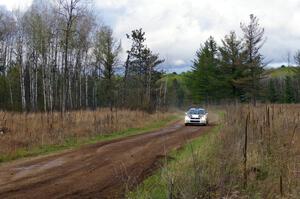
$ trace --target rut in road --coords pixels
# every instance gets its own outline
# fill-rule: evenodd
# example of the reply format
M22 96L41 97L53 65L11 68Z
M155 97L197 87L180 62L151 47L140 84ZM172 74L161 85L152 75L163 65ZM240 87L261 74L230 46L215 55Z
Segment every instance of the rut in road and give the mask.
M158 167L158 160L172 150L177 149L186 143L187 141L196 137L207 131L210 127L198 127L194 126L184 127L180 122L176 122L160 130L148 133L96 144L78 149L57 154L17 161L0 166L0 198L86 198L122 198L125 190L125 186L133 186L140 182L153 172L152 171Z

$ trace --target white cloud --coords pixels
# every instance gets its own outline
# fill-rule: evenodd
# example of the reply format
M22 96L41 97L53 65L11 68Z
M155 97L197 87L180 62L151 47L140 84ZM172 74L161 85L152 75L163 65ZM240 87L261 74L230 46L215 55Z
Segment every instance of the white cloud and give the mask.
M1 5L6 7L6 8L10 10L17 9L25 9L31 5L32 1L33 0L0 0L0 7Z
M176 66L184 65L185 63L185 61L180 59L176 60L172 63Z
M96 1L96 5L100 8L105 9L117 9L121 7L126 5L128 2L128 0L105 0L103 1L99 0L101 1Z
M178 60L182 60L181 65L189 65L201 43L205 41L210 35L214 36L218 43L230 31L235 29L241 37L240 22L248 22L249 14L254 14L258 16L260 20L260 24L265 28L266 32L267 41L262 51L266 58L266 61L280 62L284 62L284 57L288 51L295 52L300 46L300 28L299 24L300 18L300 0L254 0L250 1L242 0L203 0L199 1L193 0L94 0L95 4L102 16L104 21L113 27L116 36L122 40L124 51L128 49L130 45L126 39L125 34L136 28L142 28L146 33L147 43L154 53L159 53L166 61L166 65L180 65ZM0 0L0 5L6 5L11 8L22 5L26 5L30 4L31 0Z
M271 60L278 63L283 61L283 57L288 50L292 52L300 47L300 26L298 26L300 19L300 15L298 11L300 7L300 1L296 0L267 0L263 1L259 0L246 1L236 0L216 0L212 1L208 0L197 1L193 0L129 0L127 1L121 0L119 1L123 8L120 12L111 14L115 16L115 20L112 23L116 35L123 40L123 45L126 49L130 45L126 42L125 33L129 33L133 29L142 27L146 33L147 41L150 48L155 52L159 52L169 63L176 64L178 60L184 60L183 64L189 64L200 45L205 40L211 35L215 37L218 42L231 30L236 30L241 37L240 22L248 22L249 15L253 13L260 18L260 24L265 28L266 32L267 41L262 51L265 56L267 61ZM105 9L114 9L112 7Z

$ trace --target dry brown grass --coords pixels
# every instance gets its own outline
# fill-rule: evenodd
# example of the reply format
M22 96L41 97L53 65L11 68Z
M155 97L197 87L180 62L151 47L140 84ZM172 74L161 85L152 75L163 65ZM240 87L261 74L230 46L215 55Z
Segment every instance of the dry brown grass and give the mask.
M261 105L256 107L246 106L228 107L225 116L225 125L220 137L221 147L219 154L219 158L222 165L220 168L225 171L225 175L221 175L223 178L223 184L230 184L235 185L237 181L251 197L266 198L296 198L300 197L299 181L300 163L300 105ZM229 189L233 190L233 186L225 189ZM231 173L236 173L236 175L231 175ZM231 164L231 168L227 167Z
M164 168L161 178L155 183L160 183L167 188L167 196L171 194L173 198L231 198L261 198L265 199L286 198L300 198L300 105L271 105L267 104L254 107L249 105L242 105L222 107L224 111L224 116L221 120L222 126L220 133L212 134L200 138L198 148L193 148L191 153L187 156Z
M69 112L62 116L60 113L47 114L45 113L34 113L24 114L8 112L0 112L0 128L5 129L0 136L0 155L13 153L22 148L29 149L45 145L55 145L64 143L66 139L73 138L71 139L84 138L99 135L104 135L125 130L131 128L139 128L151 123L165 119L170 116L170 113L163 113L149 114L141 111L119 110L112 112L108 109L100 109L96 111L77 111Z

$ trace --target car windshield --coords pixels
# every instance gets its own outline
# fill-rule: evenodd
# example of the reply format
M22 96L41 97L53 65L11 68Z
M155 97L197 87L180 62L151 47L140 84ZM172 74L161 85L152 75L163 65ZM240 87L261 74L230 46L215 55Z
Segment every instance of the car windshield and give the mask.
M201 109L192 109L188 111L188 114L200 115L204 115L205 114L205 110Z

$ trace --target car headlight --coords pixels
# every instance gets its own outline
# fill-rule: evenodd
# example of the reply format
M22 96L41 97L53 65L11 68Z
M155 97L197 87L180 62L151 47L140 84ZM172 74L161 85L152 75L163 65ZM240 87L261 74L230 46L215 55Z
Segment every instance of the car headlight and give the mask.
M202 120L206 120L207 118L206 114L205 116L204 114L201 118Z
M187 114L185 117L185 120L190 120L189 116Z

